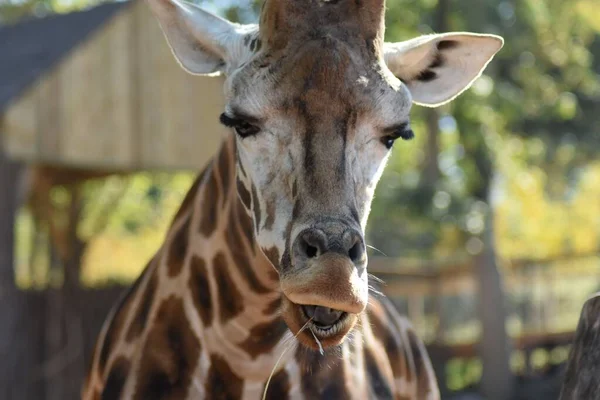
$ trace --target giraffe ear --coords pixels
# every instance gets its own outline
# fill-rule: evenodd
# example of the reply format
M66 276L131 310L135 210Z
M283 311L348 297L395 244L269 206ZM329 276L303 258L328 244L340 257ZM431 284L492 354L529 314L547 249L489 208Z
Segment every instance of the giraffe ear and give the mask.
M191 74L206 75L224 72L229 66L241 64L250 54L250 50L244 44L244 37L258 30L257 26L235 24L201 9L194 4L179 0L147 0L150 7L158 22L175 57L183 68Z
M494 35L462 32L453 32L444 34L426 35L402 42L384 44L384 59L388 68L395 76L406 84L411 93L414 103L431 107L436 107L450 101L470 87L474 80L479 77L487 65L498 51L503 47L504 41L502 37Z

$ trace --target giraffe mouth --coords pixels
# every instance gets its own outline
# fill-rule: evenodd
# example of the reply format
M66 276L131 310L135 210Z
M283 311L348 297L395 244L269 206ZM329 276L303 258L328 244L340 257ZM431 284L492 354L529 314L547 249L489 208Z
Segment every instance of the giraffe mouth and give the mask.
M291 301L285 294L282 298L282 316L292 333L303 346L316 351L322 351L332 347L340 345L356 323L359 315L322 306L297 304Z
M336 335L343 327L345 321L348 317L348 313L330 308L313 305L302 305L300 307L307 321L307 326L312 332L314 334L322 338L324 338Z

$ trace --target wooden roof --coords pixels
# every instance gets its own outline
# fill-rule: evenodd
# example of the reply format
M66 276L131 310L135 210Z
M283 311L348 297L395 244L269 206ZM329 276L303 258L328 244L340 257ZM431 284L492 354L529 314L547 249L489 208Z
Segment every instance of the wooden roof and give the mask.
M125 3L108 3L88 10L66 14L58 14L42 18L32 18L17 24L0 27L0 52L2 60L0 64L0 113L13 100L21 94L24 89L52 67L64 57L78 44L87 38L122 7Z
M111 15L105 14L101 24L69 52L61 51L62 59L51 63L40 62L36 69L47 67L42 74L37 73L37 80L11 99L4 109L0 126L3 147L10 157L21 160L89 168L105 168L127 170L150 169L199 169L212 157L226 131L217 120L223 108L222 77L200 77L187 74L176 62L166 42L157 21L144 2L135 0L121 6ZM75 36L86 14L98 25L100 10L115 10L116 5L110 4L77 15L77 23L63 15L62 29L72 28ZM36 23L31 23L29 29L19 28L29 36L35 35ZM18 50L19 42L13 34L13 40Z

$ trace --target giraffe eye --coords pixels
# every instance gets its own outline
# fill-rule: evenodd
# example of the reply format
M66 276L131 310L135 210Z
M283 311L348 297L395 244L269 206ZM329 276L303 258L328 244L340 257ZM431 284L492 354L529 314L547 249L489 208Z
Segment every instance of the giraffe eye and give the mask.
M243 138L256 135L260 132L260 128L257 126L252 124L246 120L242 118L234 117L230 117L224 113L220 117L220 121L222 124L235 130L236 134Z
M414 132L408 127L408 123L404 123L400 125L387 130L387 131L391 133L381 138L381 141L387 149L391 149L395 141L399 138L406 140L411 140L414 136Z
M382 138L382 142L387 149L391 149L396 139L396 138L393 137L388 135Z
M260 130L259 128L246 122L243 122L238 125L234 126L234 129L239 136L243 138L250 136L256 135Z

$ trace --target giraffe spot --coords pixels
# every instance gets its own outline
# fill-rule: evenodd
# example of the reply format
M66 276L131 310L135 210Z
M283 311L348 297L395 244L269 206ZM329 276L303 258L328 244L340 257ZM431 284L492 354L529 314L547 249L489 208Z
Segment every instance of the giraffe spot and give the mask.
M182 299L170 296L159 307L151 329L141 350L141 357L134 397L135 400L173 400L186 398L191 381L192 375L200 355L201 346L186 317Z
M206 266L206 262L201 258L197 256L193 256L191 260L190 269L190 275L188 284L198 313L204 327L207 328L211 326L213 317L212 301L210 287L208 277L208 272Z
M231 173L229 153L227 142L225 144L219 155L218 161L218 165L219 173L221 180L223 197L222 195L222 208L227 204L228 196L224 194L228 193L228 190L231 179Z
M244 177L244 180L247 176L246 172L243 166L242 162L239 161L239 150L236 144L235 148L236 160L236 165L239 169L239 173Z
M117 303L112 319L109 323L106 333L100 348L98 362L98 370L102 375L105 370L106 363L113 348L114 343L116 342L124 328L125 321L129 312L130 307L139 288L139 286L147 272L150 268L153 260L151 260L141 274L130 288L126 290L122 298Z
M217 225L217 212L219 193L219 189L216 177L216 170L213 168L208 179L203 191L203 207L205 211L202 215L199 228L201 233L206 237L208 237L212 235L216 229Z
M229 225L226 231L227 244L234 263L248 284L252 291L263 294L268 293L272 290L262 284L254 272L253 265L249 262L250 258L247 253L238 230L236 228L236 220L235 218L229 222Z
M270 248L262 248L263 252L267 258L272 264L276 269L279 265L279 251L276 246L274 246ZM277 280L278 276L274 278Z
M130 343L140 336L143 331L147 321L155 294L157 283L157 278L155 273L152 273L142 293L138 307L130 325L125 339Z
M296 358L302 370L300 386L305 398L310 399L320 398L325 399L347 399L351 397L346 388L344 374L345 360L341 359L334 353L327 353L323 357L317 352L299 346L296 352Z
M385 348L394 377L402 377L411 380L411 373L407 364L407 359L400 343L399 344L400 333L394 329L394 324L389 320L385 314L385 310L381 305L378 300L372 298L368 316L374 336L380 340Z
M243 388L243 380L233 372L226 361L221 357L213 353L210 360L210 367L205 385L207 394L209 394L210 399L219 400L226 400L241 399Z
M301 389L306 399L320 398L320 374L318 374L309 367L311 365L320 365L316 359L312 360L312 362L307 359L309 356L308 350L301 347L303 346L298 346L296 353L296 359L301 368L300 383ZM312 364L313 361L316 364Z
M392 388L383 375L371 350L367 347L365 347L364 352L365 371L372 391L377 399L394 399L393 395Z
M251 210L251 196L249 192L238 176L236 184L237 184L237 191L240 199L242 203L247 210Z
M289 399L289 391L291 387L288 375L284 368L280 370L280 371L273 375L268 388L265 398L272 400L284 400ZM262 391L264 394L264 387Z
M275 221L276 209L276 204L274 200L272 200L267 202L266 207L266 218L263 226L265 230L271 230L273 226Z
M327 399L346 399L351 398L349 393L345 384L344 369L345 365L343 361L339 360L335 366L330 370L329 375L326 381L325 380L324 388L322 392L322 398Z
M248 338L240 344L240 347L250 355L252 359L257 359L255 358L262 354L270 353L279 342L283 336L288 330L287 326L282 318L276 318L275 320L257 325L251 329Z
M224 323L235 317L242 312L244 308L242 296L229 274L227 267L226 256L222 253L217 253L213 260L213 270L219 293L218 297L220 314L220 321Z
M168 260L167 262L168 266L167 270L170 277L175 277L181 273L187 252L188 248L190 232L190 228L191 216L188 216L186 220L182 225L174 236L170 243L168 251Z
M113 363L104 386L100 399L105 400L112 400L121 398L122 391L128 376L130 369L130 362L125 357L121 356L113 362Z
M277 298L268 304L263 311L263 314L267 316L272 315L278 312L280 309L282 301L281 297L277 297Z
M239 222L243 237L247 240L248 243L252 244L254 240L253 220L239 207L242 207L241 203L238 203L238 207L235 211L236 215L236 218ZM255 246L251 245L253 251Z
M407 334L409 343L408 346L411 350L415 367L415 374L417 381L417 393L422 396L432 391L430 373L424 353L426 351L420 340L412 330L408 330Z
M252 204L255 220L254 218L255 227L257 230L260 225L261 219L261 209L258 196L257 190L255 185L252 185Z

